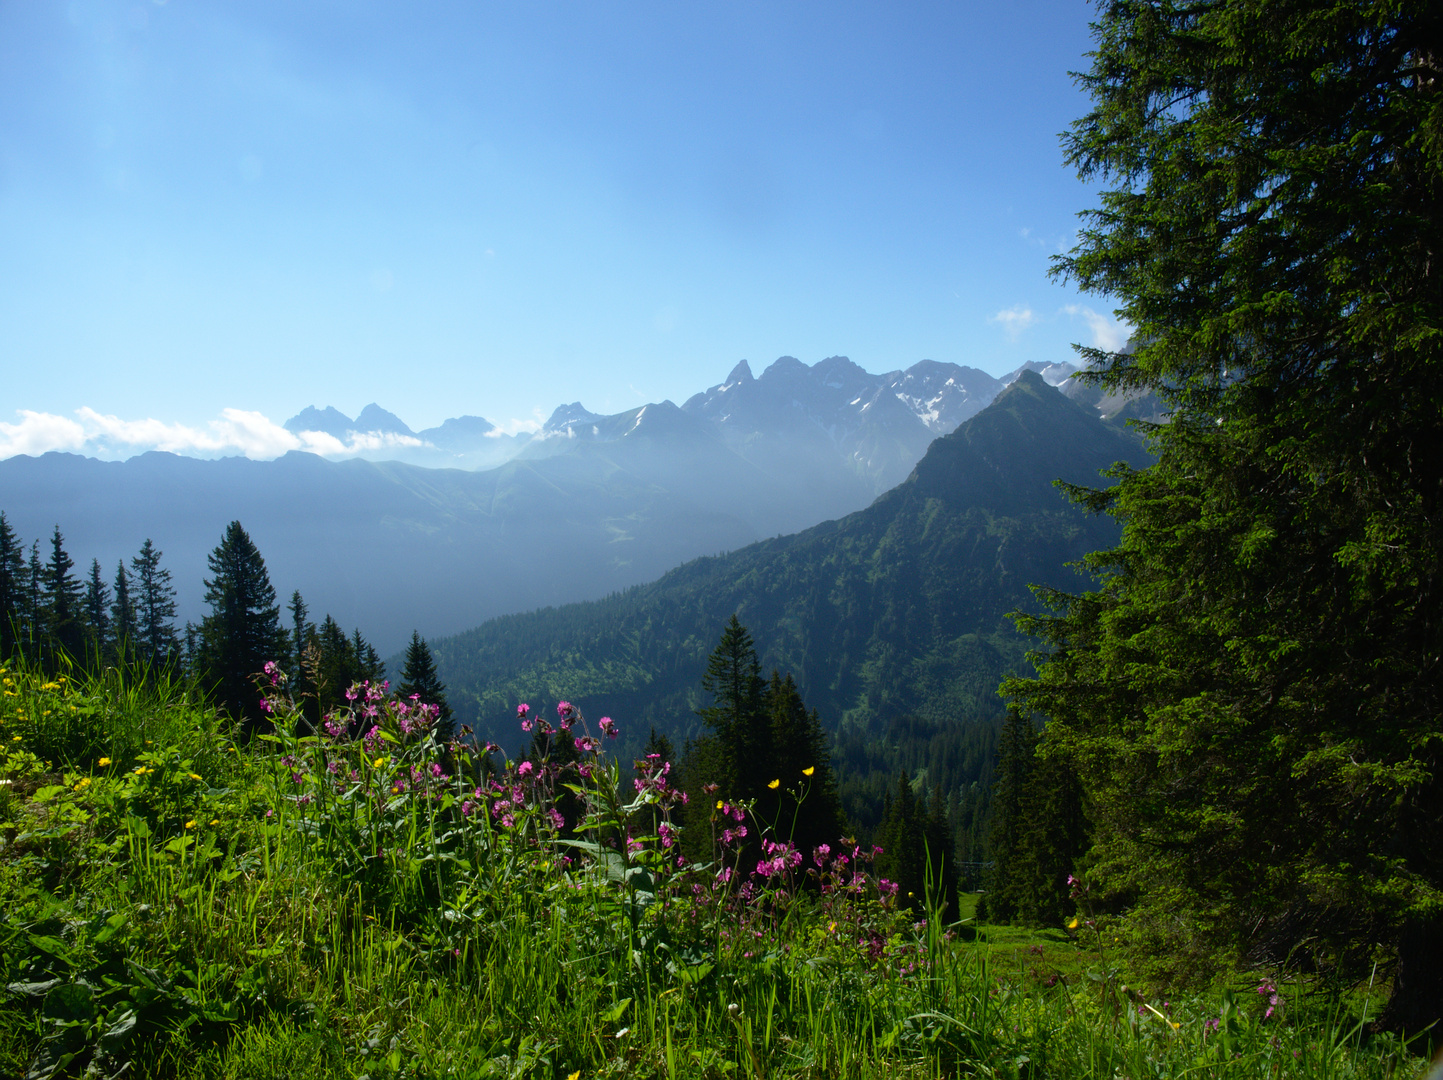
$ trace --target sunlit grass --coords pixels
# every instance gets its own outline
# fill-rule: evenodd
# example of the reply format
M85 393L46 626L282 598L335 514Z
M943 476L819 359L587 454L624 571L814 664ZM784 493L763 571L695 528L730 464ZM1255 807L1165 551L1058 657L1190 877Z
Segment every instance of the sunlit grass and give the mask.
M1289 990L1284 1014L1264 1021L1262 1000L1248 992L1168 999L1131 990L1102 942L1065 933L914 921L882 899L863 862L802 887L801 871L719 882L716 866L680 867L661 836L637 828L641 808L664 814L676 794L654 781L633 801L629 774L595 750L582 753L590 777L543 762L526 772L507 762L494 786L466 749L437 747L421 716L361 694L355 716L335 719L337 735L234 743L226 726L172 681L118 672L61 679L11 664L0 678L0 945L8 994L0 1009L0 1074L201 1077L361 1076L632 1077L1255 1076L1388 1077L1421 1071L1391 1038L1368 1035L1358 1012ZM582 818L559 830L550 813L568 790L582 799ZM293 727L280 694L273 695L284 728Z

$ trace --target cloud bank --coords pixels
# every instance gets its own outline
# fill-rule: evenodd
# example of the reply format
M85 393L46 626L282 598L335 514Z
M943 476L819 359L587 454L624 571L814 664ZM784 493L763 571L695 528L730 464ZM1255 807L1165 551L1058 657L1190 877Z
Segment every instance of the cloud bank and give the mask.
M341 457L391 448L420 448L428 444L416 437L384 432L351 432L346 442L324 432L307 431L293 433L258 412L228 408L202 428L152 419L126 420L84 406L74 412L77 419L29 410L17 410L19 423L0 422L0 459L22 454L35 456L52 451L72 452L108 460L128 458L154 449L194 457L242 456L260 460L273 459L296 449L330 457Z

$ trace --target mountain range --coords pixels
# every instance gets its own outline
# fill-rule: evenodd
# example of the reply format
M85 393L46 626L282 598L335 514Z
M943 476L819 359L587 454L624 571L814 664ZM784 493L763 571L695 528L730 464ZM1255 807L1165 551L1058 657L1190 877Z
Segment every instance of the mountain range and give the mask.
M158 451L111 463L62 453L0 460L0 508L24 541L45 540L57 524L81 569L98 557L106 579L150 537L175 577L181 619L199 620L207 557L232 519L240 520L263 554L281 598L301 589L315 619L329 612L346 627L357 626L384 653L400 647L415 627L428 637L459 632L493 616L597 597L652 579L692 558L736 549L852 513L906 477L931 440L992 402L1003 382L971 368L926 362L878 377L838 356L811 366L783 357L754 379L748 365L679 406L663 401L611 416L592 415L579 404L560 407L538 433L506 443L482 417L460 417L418 434L375 404L353 421L333 409L305 409L290 425L349 438L363 427L380 455L423 450L434 463L444 443L453 465L476 461L480 446L504 446L511 458L488 469L430 468L400 461L340 460L293 452L273 461L189 459ZM1057 365L1048 378L1065 378L1072 366Z
M453 709L482 737L513 743L515 704L571 701L592 717L609 715L624 723L632 738L621 752L637 751L651 730L681 746L698 732L702 676L726 620L735 613L757 643L764 671L790 672L831 735L844 804L855 823L865 825L900 768L941 795L963 839L982 819L1001 703L995 691L1004 674L1024 668L1028 643L1013 627L1007 612L1035 606L1031 584L1077 591L1087 583L1066 565L1117 540L1114 521L1082 512L1053 482L1100 486L1099 470L1123 460L1142 467L1149 460L1139 436L1060 393L1035 372L1024 372L988 406L931 445L904 480L860 511L801 531L684 564L652 582L600 600L496 618L464 633L430 642Z
M1029 585L1077 586L1081 579L1066 565L1116 539L1113 520L1084 513L1055 488L1054 481L1099 486L1099 471L1121 460L1143 465L1148 457L1137 435L1065 397L1035 373L1025 372L986 408L932 444L904 481L858 512L717 556L698 558L651 582L601 600L501 617L432 644L459 715L483 732L526 696L580 701L682 738L691 733L701 673L723 623L735 612L754 634L765 666L789 670L834 726L870 725L899 710L933 719L996 714L995 685L1025 649L1005 615L1032 602Z

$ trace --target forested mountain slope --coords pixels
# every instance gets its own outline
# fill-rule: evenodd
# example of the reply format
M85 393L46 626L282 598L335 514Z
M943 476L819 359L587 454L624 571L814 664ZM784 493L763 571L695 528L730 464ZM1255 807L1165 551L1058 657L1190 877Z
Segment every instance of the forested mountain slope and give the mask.
M1024 662L1026 647L1005 614L1031 602L1029 583L1074 587L1081 582L1064 564L1115 540L1114 523L1084 515L1053 486L1053 479L1098 485L1098 471L1119 460L1143 461L1145 454L1135 434L1104 423L1029 371L951 435L936 440L907 480L858 513L795 534L757 543L724 556L695 560L644 586L598 601L494 619L469 632L432 642L458 716L484 734L509 734L510 717L517 701L571 699L591 713L623 717L634 732L652 727L679 738L694 730L701 673L724 622L734 611L753 634L765 667L790 671L829 729L879 734L891 718L907 714L928 725L995 718L1001 707L995 692L1000 677Z

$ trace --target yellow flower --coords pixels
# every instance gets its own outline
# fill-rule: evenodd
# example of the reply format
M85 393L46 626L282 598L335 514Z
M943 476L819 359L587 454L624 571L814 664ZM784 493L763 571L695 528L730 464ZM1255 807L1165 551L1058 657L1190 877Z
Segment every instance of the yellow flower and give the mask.
M779 787L780 781L779 779L775 779L768 783L767 787L770 789L775 789Z
M213 826L220 824L219 819L213 819L208 823Z
M806 777L810 777L814 774L815 770L815 766L810 766L802 770L802 775Z
M580 1080L581 1073L579 1069L568 1076L567 1080Z
M108 757L101 757L98 762L98 767L106 767L112 763L112 759Z
M184 828L188 830L195 828L197 823L193 820L186 822Z
M719 810L723 809L724 803L722 800L717 800L715 808Z
M74 786L74 790L78 792L90 785L91 779L87 777L82 779Z
M201 781L203 778L199 775L193 772L187 774L190 778L194 780Z
M22 741L22 736L17 735L11 740L17 742Z
M142 775L153 770L151 770L143 766L137 766L133 771L135 775Z
M385 763L386 759L384 756L380 756L375 759L373 763L373 767L379 768Z
M1080 924L1080 919L1075 916L1067 923L1067 929L1072 930L1077 928Z

